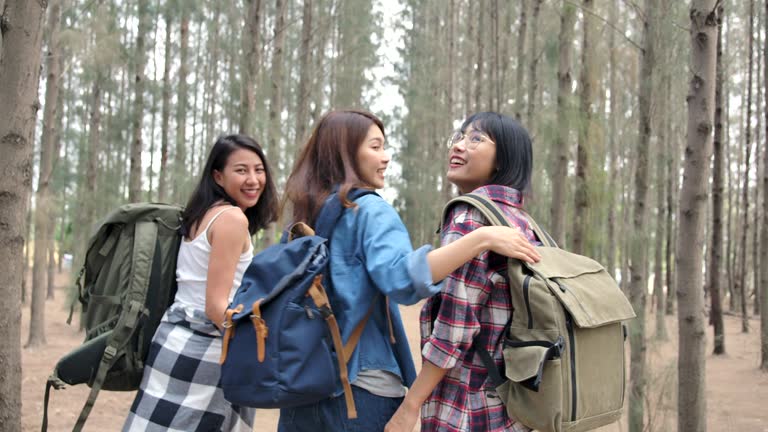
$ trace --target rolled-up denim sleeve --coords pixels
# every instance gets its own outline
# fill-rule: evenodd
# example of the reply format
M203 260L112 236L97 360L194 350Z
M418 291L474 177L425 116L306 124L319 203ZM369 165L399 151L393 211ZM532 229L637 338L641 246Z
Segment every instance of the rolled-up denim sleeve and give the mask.
M381 199L373 198L363 203L359 209L358 220L366 269L371 279L380 291L397 303L407 305L413 304L440 291L443 282L433 284L430 267L427 261L427 255L433 248L429 245L424 245L413 251L411 240L405 226L394 208Z

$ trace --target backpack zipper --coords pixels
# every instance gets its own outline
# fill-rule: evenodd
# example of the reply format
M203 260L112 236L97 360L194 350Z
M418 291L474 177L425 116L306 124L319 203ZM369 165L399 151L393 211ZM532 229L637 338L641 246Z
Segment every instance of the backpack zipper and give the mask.
M532 313L529 296L531 275L527 275L524 279L523 283L523 287L524 301L526 306L528 319L528 329L533 329L533 320Z
M576 369L575 348L575 341L572 318L570 314L566 311L565 315L566 319L566 324L569 340L570 361L572 394L572 404L571 421L576 421L577 397Z

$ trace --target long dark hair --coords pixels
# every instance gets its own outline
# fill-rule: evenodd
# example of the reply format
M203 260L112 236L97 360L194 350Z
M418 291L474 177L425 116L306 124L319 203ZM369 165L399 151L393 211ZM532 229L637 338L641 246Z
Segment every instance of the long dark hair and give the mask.
M323 203L335 187L339 186L339 196L344 206L348 208L355 205L347 199L348 192L354 187L368 187L362 182L357 160L357 153L372 125L376 125L384 134L384 127L382 121L372 113L360 110L342 110L328 112L320 119L302 150L287 181L283 205L292 204L292 222L301 221L313 225Z
M244 149L252 151L258 155L264 165L266 181L259 199L256 205L244 211L249 223L249 231L251 235L276 220L277 212L277 196L271 170L260 145L252 138L245 135L235 134L219 137L213 146L208 157L199 182L189 199L182 216L181 232L183 236L188 238L191 232L197 228L208 210L219 202L224 201L236 206L236 202L215 181L213 175L214 171L222 171L226 165L230 155L237 149Z
M508 116L494 112L480 112L472 115L465 120L461 127L463 133L470 125L475 129L488 135L496 144L496 156L495 165L497 169L488 183L507 186L514 188L526 195L530 192L531 178L533 167L532 145L530 137L527 131L520 123Z

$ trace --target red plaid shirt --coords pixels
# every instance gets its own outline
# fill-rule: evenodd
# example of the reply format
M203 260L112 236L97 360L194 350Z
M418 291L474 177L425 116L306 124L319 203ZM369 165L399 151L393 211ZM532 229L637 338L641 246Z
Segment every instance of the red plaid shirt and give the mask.
M507 258L485 251L451 274L445 281L444 287L440 293L428 299L421 311L422 358L441 368L450 369L421 408L421 431L530 431L526 427L510 418L487 376L487 371L471 344L476 340L491 353L498 367L503 370L502 344L503 330L511 316L512 309L508 283L505 276ZM488 185L472 192L490 197L504 212L509 220L523 230L532 243L538 244L525 216L518 209L523 205L520 191L504 186ZM463 203L454 206L444 222L441 244L445 245L488 223L478 210Z

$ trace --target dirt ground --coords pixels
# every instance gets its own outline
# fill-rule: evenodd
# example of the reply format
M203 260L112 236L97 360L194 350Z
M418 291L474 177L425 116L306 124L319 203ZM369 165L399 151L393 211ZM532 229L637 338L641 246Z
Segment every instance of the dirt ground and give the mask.
M711 329L707 329L708 342L707 355L707 423L709 431L768 432L768 375L757 370L759 362L759 320L751 320L751 333L741 334L739 317L725 316L727 356L715 357L711 355ZM62 274L57 277L56 299L46 302L46 336L48 344L43 348L23 350L22 365L23 431L40 430L45 383L59 357L80 344L83 338L75 321L71 327L65 323L69 311L65 306L65 285L68 275ZM676 404L677 334L675 317L667 317L666 322L670 337L669 342L660 343L651 341L648 347L650 370L648 403L651 409L646 409L648 431L676 431ZM86 431L118 431L121 427L134 393L106 392L101 393L85 427ZM90 390L83 385L52 392L49 410L49 430L55 432L71 430ZM414 357L418 364L418 317L420 305L401 308ZM277 422L277 410L258 410L255 431L275 431ZM29 306L25 305L23 313L22 343L26 343L29 325ZM619 423L601 428L601 432L627 431L626 418ZM653 329L653 316L649 315L649 329Z

